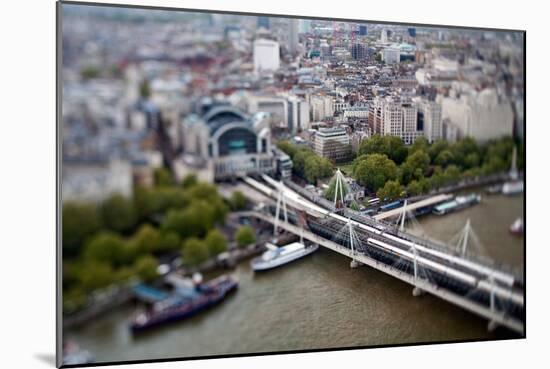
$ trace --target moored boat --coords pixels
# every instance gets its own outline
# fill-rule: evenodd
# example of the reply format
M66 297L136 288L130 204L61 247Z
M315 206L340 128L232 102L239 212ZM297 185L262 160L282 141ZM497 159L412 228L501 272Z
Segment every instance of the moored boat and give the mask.
M519 217L511 224L510 229L510 233L518 235L523 233L524 226L523 228L523 219L520 217Z
M433 208L433 213L437 215L442 215L459 210L475 205L481 201L481 195L475 193L465 196L458 196L451 200L438 205Z
M155 303L149 311L140 313L132 323L130 327L133 333L137 333L146 329L172 321L182 320L222 301L228 293L237 288L239 282L235 277L227 275L223 275L206 283L198 284L195 288L195 293L188 293L184 294L180 293L175 294L164 300Z
M294 261L310 254L317 250L319 246L316 244L306 245L300 242L295 242L288 245L279 247L269 243L266 244L267 249L261 256L254 258L251 262L251 266L254 271L261 271L271 269Z
M506 195L513 195L521 193L524 191L524 181L522 180L518 180L516 181L506 182L502 187L502 193Z

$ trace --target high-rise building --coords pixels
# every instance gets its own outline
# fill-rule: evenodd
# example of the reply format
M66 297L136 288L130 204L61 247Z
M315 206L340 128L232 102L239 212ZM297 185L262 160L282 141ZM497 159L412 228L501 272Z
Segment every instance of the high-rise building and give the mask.
M418 108L418 123L417 125L418 129L423 131L425 136L427 140L431 143L438 139L442 138L442 110L441 105L435 102L429 101L421 101L417 104Z
M292 18L288 20L289 24L289 38L288 47L290 54L294 56L297 53L299 40L298 35L298 20Z
M279 45L276 41L264 39L258 39L254 41L253 53L254 67L254 71L257 73L264 71L273 71L277 70L280 66L280 60Z
M356 43L351 46L351 50L350 50L352 58L356 60L360 60L367 59L368 57L368 46L364 44L358 43Z
M382 29L380 39L381 42L385 43L389 42L390 31L386 29Z
M419 137L424 135L425 122L424 113L420 114L421 119L419 124L419 109L416 103L408 101L401 101L397 100L389 96L385 98L376 97L370 106L368 118L369 125L373 134L397 136L401 138L405 144L412 144Z
M314 151L321 156L336 161L344 161L348 159L351 152L350 138L343 128L322 128L315 134L314 143Z

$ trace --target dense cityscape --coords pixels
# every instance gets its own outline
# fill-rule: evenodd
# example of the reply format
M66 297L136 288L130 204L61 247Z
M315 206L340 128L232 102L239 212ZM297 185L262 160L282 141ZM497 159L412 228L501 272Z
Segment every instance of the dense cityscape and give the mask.
M98 362L420 342L505 338L523 334L523 289L524 33L274 17L116 8L64 4L62 8L62 183L63 303L66 363ZM195 327L182 323L133 339L132 332L148 329L159 306L209 298L218 303L239 283L239 291L216 308L195 317ZM310 242L303 256L325 247L299 263L260 278L252 276L259 260L278 248ZM395 310L400 305L418 313L418 330L377 313L364 322L364 311ZM403 278L392 279L373 269L355 267L375 261L412 276L413 294L432 293L414 301ZM470 266L456 257L476 264L475 278L488 273L488 287L463 288ZM440 271L439 258L461 272L459 283ZM346 335L355 324L372 324L372 335ZM285 322L293 311L310 325L292 326ZM458 308L435 289L462 296ZM317 322L326 318L335 336L327 336ZM417 259L417 241L429 255L422 264ZM333 291L345 283L356 287L350 293ZM323 282L329 268L340 281ZM397 248L401 239L414 244L403 252ZM323 298L340 300L349 307L334 306ZM477 316L472 301L488 308ZM255 311L255 305L262 306L269 318ZM309 287L319 296L304 297ZM437 254L444 248L454 259ZM139 314L145 304L153 313ZM272 331L271 341L260 339Z

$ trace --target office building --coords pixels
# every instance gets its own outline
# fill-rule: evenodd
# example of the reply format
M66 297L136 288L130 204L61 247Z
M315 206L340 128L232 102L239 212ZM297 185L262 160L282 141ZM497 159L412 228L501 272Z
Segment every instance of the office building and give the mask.
M322 128L314 135L314 151L321 156L336 161L344 161L350 158L349 157L351 152L350 138L343 128Z

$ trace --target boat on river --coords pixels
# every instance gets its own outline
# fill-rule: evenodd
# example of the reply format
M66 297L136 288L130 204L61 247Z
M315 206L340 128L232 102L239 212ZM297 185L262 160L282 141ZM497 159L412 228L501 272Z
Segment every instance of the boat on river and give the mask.
M523 233L524 228L523 223L523 219L520 217L519 217L511 224L510 228L510 232L515 235L519 235Z
M278 267L296 260L315 252L320 247L316 244L305 245L303 242L296 242L280 247L270 243L266 243L267 250L262 255L255 258L251 261L251 266L254 271L262 271Z
M481 195L475 193L465 196L456 196L453 200L445 202L434 207L433 213L437 215L443 215L451 212L456 211L475 205L481 201Z
M163 300L154 303L150 309L137 315L130 327L133 333L138 333L145 330L162 324L187 318L221 302L230 292L236 289L238 285L238 281L236 277L229 275L223 275L205 283L197 284L194 288L183 293L180 288L180 291Z

